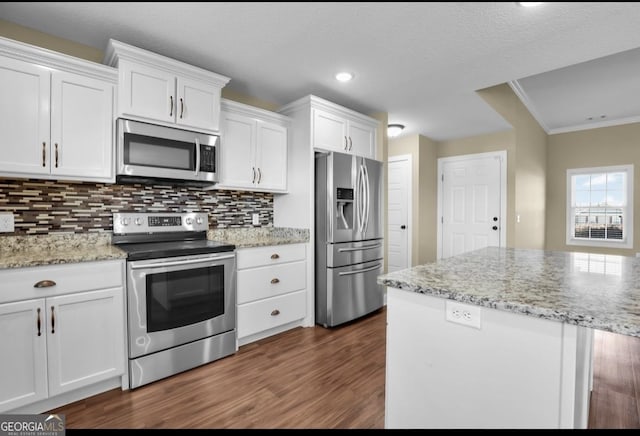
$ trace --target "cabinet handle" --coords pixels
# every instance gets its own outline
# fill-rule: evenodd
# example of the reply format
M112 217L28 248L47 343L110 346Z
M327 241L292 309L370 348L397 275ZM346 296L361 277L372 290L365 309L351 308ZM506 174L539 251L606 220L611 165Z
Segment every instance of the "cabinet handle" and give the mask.
M173 96L170 96L170 116L173 116Z
M274 260L279 258L280 257L279 255L274 253L274 254L271 255L271 259L275 259Z
M271 316L276 316L280 314L280 311L277 309L276 309L271 312Z
M52 280L42 280L34 284L34 288L42 288L56 286L56 282Z
M352 140L350 136L349 137L349 149L347 150L351 151L352 147Z
M255 183L256 178L256 174L255 167L252 167L252 183Z
M46 142L43 142L42 145L42 166L45 167L46 165Z
M183 100L184 99L180 98L181 109L180 116L181 120L183 118L183 114L184 108Z
M280 282L281 281L277 278L274 278L271 280L271 284L276 284Z
M54 306L51 306L51 329L52 327L51 333L54 334L55 332L55 319Z
M58 168L59 153L58 150L58 143L55 143L55 167Z
M41 309L39 308L37 308L37 336L41 336Z
M258 173L258 178L257 183L259 184L261 181L261 172L260 168L257 169Z
M346 136L344 136L344 150L347 151L348 149L348 141Z

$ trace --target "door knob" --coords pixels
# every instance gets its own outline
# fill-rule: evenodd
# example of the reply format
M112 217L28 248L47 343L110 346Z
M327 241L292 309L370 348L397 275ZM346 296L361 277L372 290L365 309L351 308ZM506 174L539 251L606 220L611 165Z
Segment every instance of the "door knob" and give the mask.
M401 225L401 229L406 229L406 225Z
M498 226L494 226L491 228L495 231L498 230Z
M493 217L493 221L495 222L498 221L498 217Z

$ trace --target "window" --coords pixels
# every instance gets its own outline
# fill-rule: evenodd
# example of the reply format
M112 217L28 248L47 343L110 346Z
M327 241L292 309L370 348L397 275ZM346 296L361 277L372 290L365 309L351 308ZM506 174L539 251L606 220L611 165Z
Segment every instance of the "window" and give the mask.
M632 248L633 242L633 165L576 169L567 170L567 244L620 248Z

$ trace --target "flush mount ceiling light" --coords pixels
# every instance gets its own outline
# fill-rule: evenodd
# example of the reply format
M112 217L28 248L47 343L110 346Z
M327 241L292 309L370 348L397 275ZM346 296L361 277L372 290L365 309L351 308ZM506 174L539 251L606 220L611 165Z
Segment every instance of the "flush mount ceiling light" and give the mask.
M518 2L517 4L523 7L534 7L543 4L543 2Z
M335 75L336 80L340 81L341 82L347 82L353 79L354 75L352 73L348 72L340 72Z
M400 124L389 124L388 127L388 137L392 138L398 136L402 131L405 127L404 125Z

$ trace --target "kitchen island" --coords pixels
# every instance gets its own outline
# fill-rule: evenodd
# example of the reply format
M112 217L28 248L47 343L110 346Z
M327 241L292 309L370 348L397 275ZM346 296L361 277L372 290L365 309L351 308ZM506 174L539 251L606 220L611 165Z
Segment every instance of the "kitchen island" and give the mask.
M583 428L587 427L589 398L592 384L592 353L593 329L640 337L640 260L633 257L490 247L432 263L380 276L378 282L387 286L387 359L385 423L386 428Z

